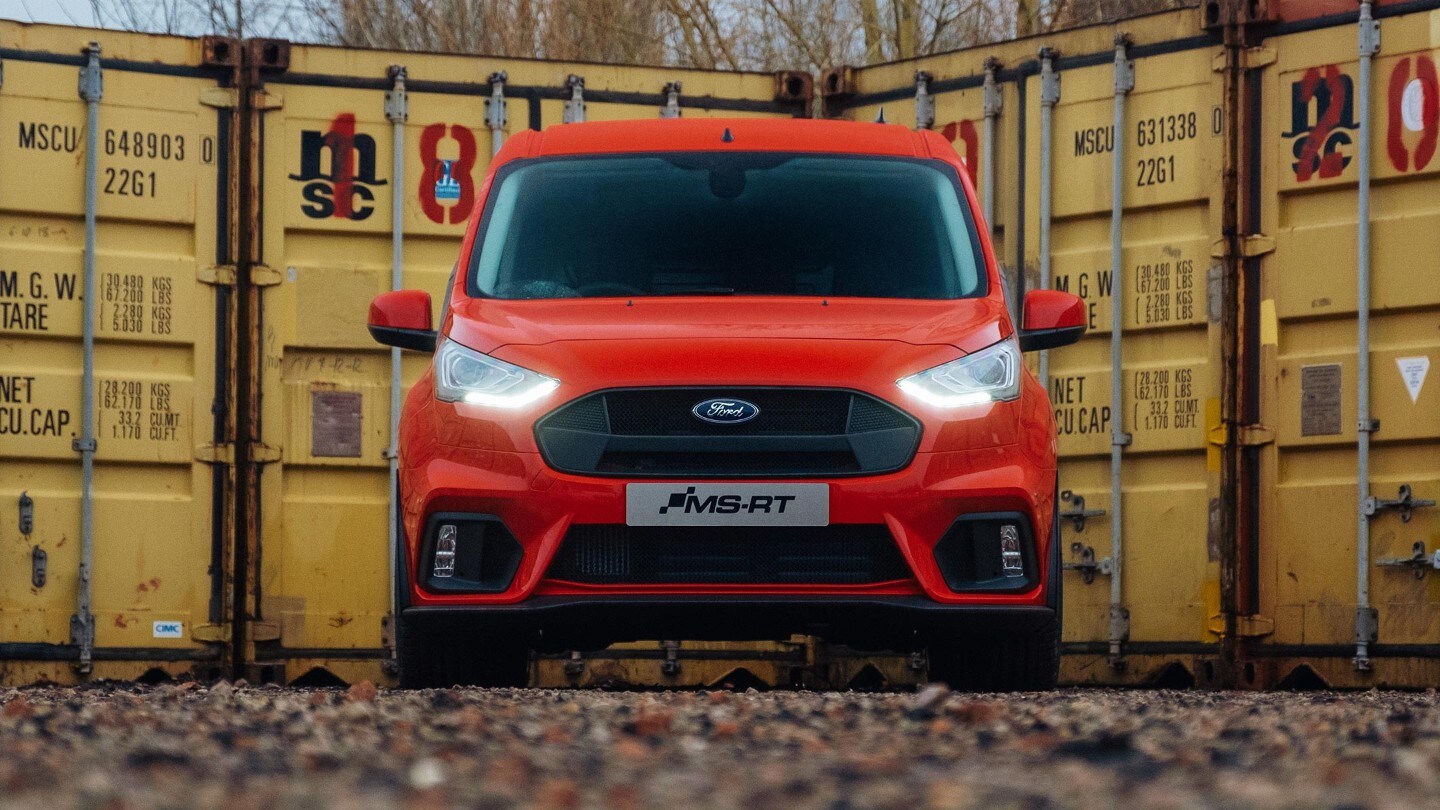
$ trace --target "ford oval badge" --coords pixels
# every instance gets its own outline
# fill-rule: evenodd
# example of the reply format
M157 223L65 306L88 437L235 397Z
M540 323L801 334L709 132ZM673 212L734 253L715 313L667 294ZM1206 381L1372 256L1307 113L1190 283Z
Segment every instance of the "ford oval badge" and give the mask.
M718 424L737 424L747 422L757 417L760 412L759 407L747 401L737 399L715 398L699 402L692 409L692 415L703 421Z

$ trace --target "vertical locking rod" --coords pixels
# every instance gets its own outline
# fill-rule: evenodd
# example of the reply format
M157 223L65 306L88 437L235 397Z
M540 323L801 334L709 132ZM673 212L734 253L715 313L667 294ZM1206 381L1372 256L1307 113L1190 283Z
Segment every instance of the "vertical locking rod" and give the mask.
M392 65L388 71L393 86L385 95L384 111L392 126L392 259L391 290L401 290L403 286L404 209L406 185L404 179L404 165L405 125L408 118L408 98L406 90L407 69L400 65ZM388 550L390 581L394 582L398 572L400 506L398 484L398 435L402 397L402 350L393 346L390 351L390 417L388 446L385 451L389 471ZM389 589L391 601L390 612L392 622L398 621L395 586Z
M1369 645L1376 628L1375 615L1370 606L1369 583L1370 555L1370 517L1365 505L1370 496L1370 439L1377 426L1370 412L1370 309L1371 263L1370 259L1371 113L1371 77L1373 56L1379 51L1379 23L1373 19L1371 0L1363 0L1360 5L1358 36L1359 67L1356 88L1359 125L1356 156L1358 167L1357 232L1357 319L1358 339L1357 376L1357 476L1356 565L1357 587L1355 670L1366 671L1370 670Z
M99 105L103 92L100 44L91 41L83 50L86 60L80 71L78 91L87 108L84 205L85 215L83 302L83 345L81 407L81 437L72 445L81 455L81 556L78 573L77 611L72 620L72 638L80 653L76 667L81 674L91 673L95 633L92 606L92 584L94 541L94 456L97 446L95 427L95 335L97 180Z
M1128 57L1128 36L1121 34L1116 36L1114 60L1114 98L1111 225L1110 234L1112 290L1111 333L1111 415L1112 433L1110 466L1111 502L1111 587L1109 617L1109 656L1112 667L1123 665L1122 647L1128 636L1128 615L1123 602L1123 553L1122 549L1123 519L1122 450L1132 441L1124 425L1122 347L1124 312L1122 245L1122 228L1124 208L1124 145L1126 98L1134 86L1133 64Z

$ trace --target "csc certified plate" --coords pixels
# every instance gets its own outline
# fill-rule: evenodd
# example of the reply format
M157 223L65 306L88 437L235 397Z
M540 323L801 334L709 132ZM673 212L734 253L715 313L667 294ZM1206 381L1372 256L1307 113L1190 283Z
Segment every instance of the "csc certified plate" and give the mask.
M829 486L824 484L626 484L626 523L632 526L824 526L829 524Z

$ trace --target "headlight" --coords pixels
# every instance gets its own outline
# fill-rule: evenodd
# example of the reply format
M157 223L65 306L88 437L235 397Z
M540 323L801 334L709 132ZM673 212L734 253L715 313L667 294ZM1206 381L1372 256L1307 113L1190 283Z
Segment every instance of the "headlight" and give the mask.
M435 390L437 399L449 402L462 402L505 408L517 408L540 399L557 389L560 384L557 380L472 350L450 340L443 340L435 358Z
M975 353L901 379L896 383L902 390L927 404L938 407L955 407L1016 399L1020 392L1021 353L1015 339L1009 338Z

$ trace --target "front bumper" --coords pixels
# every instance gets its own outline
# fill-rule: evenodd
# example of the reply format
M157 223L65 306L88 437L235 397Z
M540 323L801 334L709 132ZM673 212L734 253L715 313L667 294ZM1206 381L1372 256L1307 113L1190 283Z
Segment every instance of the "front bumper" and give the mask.
M866 585L730 584L593 585L547 579L547 571L569 528L575 524L625 524L625 480L584 477L552 472L536 454L467 450L436 445L428 461L402 472L406 570L420 572L420 539L428 517L439 512L459 512L497 516L520 543L523 555L507 588L493 593L435 593L421 587L414 576L405 576L401 604L420 608L532 605L540 598L564 598L598 606L620 597L671 598L712 610L718 599L801 597L835 601L914 598L933 606L1042 607L1047 604L1047 583L1054 577L1051 535L1055 470L1042 467L1020 444L942 453L919 453L908 467L895 473L866 477L806 480L830 486L830 523L885 526L914 577ZM1033 526L1034 564L1040 569L1033 588L1023 592L957 593L949 588L934 555L934 546L961 514L1020 512Z
M462 638L482 620L486 631L525 639L538 651L553 652L571 649L597 649L622 641L673 638L701 641L785 639L797 634L811 634L859 649L919 650L938 640L975 630L991 633L1022 633L1040 626L1054 617L1054 609L1048 606L942 605L923 596L708 596L539 596L519 604L407 608L403 613L405 622Z

